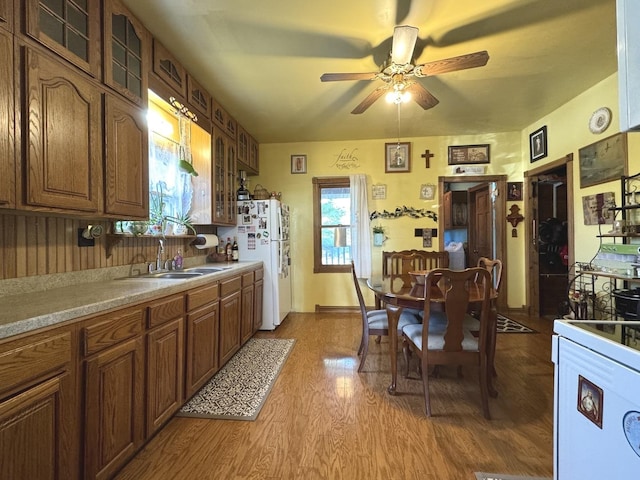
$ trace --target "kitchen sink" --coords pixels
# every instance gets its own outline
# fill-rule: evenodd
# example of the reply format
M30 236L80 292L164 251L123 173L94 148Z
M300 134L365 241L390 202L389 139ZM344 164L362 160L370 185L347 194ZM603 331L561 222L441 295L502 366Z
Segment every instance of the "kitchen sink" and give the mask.
M185 272L171 272L156 274L151 276L156 278L173 279L182 279L195 278L203 275L202 273L196 272L189 272L183 271Z
M228 269L231 267L193 267L195 268L190 268L184 271L186 273L194 272L202 274L209 274L223 271Z

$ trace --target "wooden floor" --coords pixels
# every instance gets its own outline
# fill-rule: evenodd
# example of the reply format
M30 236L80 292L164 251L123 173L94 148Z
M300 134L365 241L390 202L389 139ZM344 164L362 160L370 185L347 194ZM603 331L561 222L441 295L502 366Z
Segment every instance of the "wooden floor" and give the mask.
M389 396L385 391L390 379L387 338L378 345L372 341L364 371L358 375L359 316L346 314L291 314L275 332L259 332L259 337L294 338L297 342L256 421L228 421L176 417L121 471L117 479L153 480L170 479L404 479L473 480L475 471L552 477L553 391L553 365L550 358L552 320L511 316L540 332L535 334L498 334L496 359L498 399L490 399L491 422L482 417L476 368L465 369L465 378L459 379L454 370L444 369L441 376L431 382L433 418L426 418L420 380L398 378L398 396Z

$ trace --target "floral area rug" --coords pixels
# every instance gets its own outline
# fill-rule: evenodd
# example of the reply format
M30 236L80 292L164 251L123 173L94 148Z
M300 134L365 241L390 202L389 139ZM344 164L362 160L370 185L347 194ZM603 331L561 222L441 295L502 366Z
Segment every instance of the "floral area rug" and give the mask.
M295 339L260 339L252 338L239 350L211 380L184 405L176 415L201 418L243 420L251 421L256 419L279 373L294 345Z

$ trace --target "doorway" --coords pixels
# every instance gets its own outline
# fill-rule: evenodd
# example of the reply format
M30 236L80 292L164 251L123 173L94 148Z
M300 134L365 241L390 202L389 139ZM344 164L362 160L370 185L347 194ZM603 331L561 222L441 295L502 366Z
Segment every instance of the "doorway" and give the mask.
M527 242L525 249L527 253L526 262L526 281L527 303L530 315L560 317L565 313L567 298L568 286L571 280L571 267L574 261L573 234L574 211L573 206L573 154L539 168L525 172L525 210L529 219L525 227Z
M446 250L451 241L465 243L465 267L475 266L479 257L497 258L503 261L502 285L497 305L499 310L503 311L507 308L508 288L505 240L506 194L506 175L440 177L438 186L440 211L438 224L440 233L439 250ZM462 216L459 204L466 201Z

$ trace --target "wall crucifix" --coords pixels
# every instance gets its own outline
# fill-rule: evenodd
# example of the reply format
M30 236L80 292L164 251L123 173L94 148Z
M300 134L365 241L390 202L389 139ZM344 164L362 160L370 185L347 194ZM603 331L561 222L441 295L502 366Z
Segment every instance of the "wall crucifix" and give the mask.
M427 149L421 156L423 158L425 158L425 168L429 168L430 166L430 158L434 157L434 154L430 153L430 150Z

